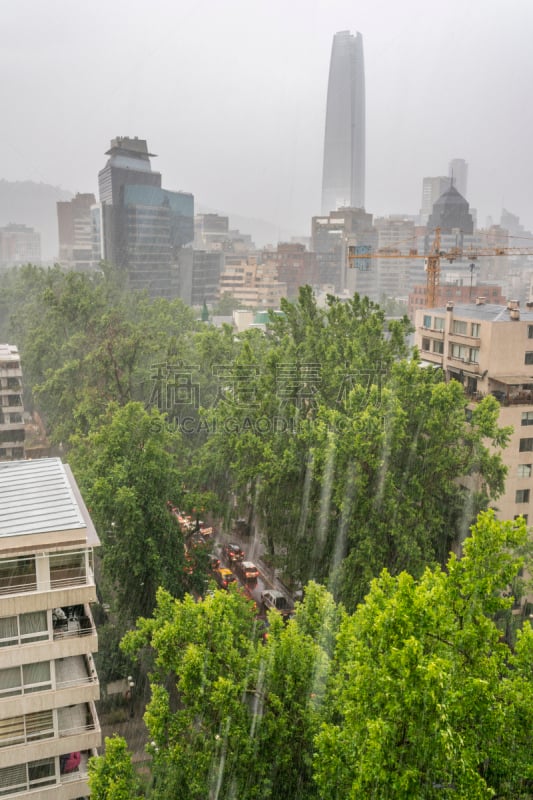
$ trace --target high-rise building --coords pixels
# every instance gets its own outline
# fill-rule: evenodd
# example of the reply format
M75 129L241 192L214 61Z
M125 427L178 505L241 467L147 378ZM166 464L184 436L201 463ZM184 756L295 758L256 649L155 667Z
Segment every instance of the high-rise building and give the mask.
M467 187L468 165L466 161L463 159L456 158L451 160L449 164L449 177L458 192L466 199Z
M92 193L78 194L69 201L57 201L57 208L59 243L59 263L67 269L74 269L78 271L89 271L99 262L93 258L91 217L91 208L95 203L95 197Z
M17 266L29 263L36 264L41 264L41 235L33 229L23 224L16 224L12 223L0 228L0 267L10 267Z
M7 344L0 344L0 461L24 458L25 427L23 418L22 375L20 357L17 347Z
M342 206L358 208L364 208L365 198L365 85L362 35L358 32L354 35L347 30L335 34L332 45L327 100L324 151L322 195L322 214L326 215Z
M97 254L127 272L131 288L145 290L152 296L175 297L178 293L178 250L194 239L194 203L192 194L165 190L161 186L161 173L152 171L150 159L154 155L149 153L146 141L136 138L118 137L112 140L107 164L99 173L100 213L93 212L93 229Z
M69 467L56 458L0 462L0 550L0 784L2 797L74 800L88 795L88 759L101 744L101 731L95 706L99 696L99 684L92 653L97 651L97 633L89 606L97 600L93 566L93 548L99 545L98 537Z
M433 209L435 202L447 191L450 186L450 178L443 176L437 176L433 177L423 177L422 198L420 214L420 220L422 224L426 224L427 220Z

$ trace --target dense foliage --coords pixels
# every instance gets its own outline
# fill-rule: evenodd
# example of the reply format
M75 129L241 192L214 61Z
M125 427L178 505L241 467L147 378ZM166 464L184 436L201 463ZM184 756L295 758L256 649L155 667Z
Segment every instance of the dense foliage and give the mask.
M533 768L529 740L533 716L533 632L526 622L514 649L505 642L493 616L513 602L503 591L513 582L523 561L515 554L525 544L527 533L524 523L498 523L490 511L481 514L460 560L452 555L445 568L426 569L418 581L405 572L393 577L386 569L372 583L368 595L351 616L321 586L310 582L293 619L286 624L272 611L268 639L263 642L249 602L238 593L217 591L200 602L175 599L161 590L153 617L138 620L137 630L128 634L122 644L130 655L152 648L155 660L151 700L145 716L152 742L154 786L151 797L158 800L199 800L203 798L233 798L353 800L363 797L384 800L478 799L525 800L533 796Z

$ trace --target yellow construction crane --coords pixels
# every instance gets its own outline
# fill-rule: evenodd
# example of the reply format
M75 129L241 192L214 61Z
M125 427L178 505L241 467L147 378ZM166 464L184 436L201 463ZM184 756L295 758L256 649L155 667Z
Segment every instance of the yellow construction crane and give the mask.
M367 259L424 259L427 278L426 308L436 306L440 280L440 270L441 258L451 263L458 260L476 260L480 257L496 256L533 255L533 247L505 247L497 246L491 247L463 248L455 247L445 251L441 251L441 229L437 227L430 252L426 254L421 254L415 249L411 249L406 253L394 248L386 248L374 251L368 246L350 246L348 250L348 266L352 268L366 268Z

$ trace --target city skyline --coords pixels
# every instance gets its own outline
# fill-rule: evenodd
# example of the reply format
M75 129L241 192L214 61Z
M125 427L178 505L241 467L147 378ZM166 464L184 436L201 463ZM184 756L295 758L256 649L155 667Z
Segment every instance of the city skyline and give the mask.
M0 59L8 79L0 90L4 118L0 178L10 181L32 180L77 192L96 194L102 143L123 135L144 137L159 155L158 166L170 186L194 193L199 206L269 221L282 232L309 234L311 217L320 212L320 202L329 57L335 31L359 30L364 38L366 94L366 209L375 215L419 213L422 177L446 174L450 160L459 156L469 164L468 200L482 226L489 215L498 222L503 206L519 216L526 228L533 229L533 161L529 155L533 113L525 102L533 77L533 62L527 36L533 25L533 7L528 0L513 0L512 14L504 0L491 0L490 13L480 0L465 5L457 0L430 10L421 0L362 2L355 9L349 0L295 0L289 5L280 0L230 1L222 6L210 0L185 5L155 0L149 11L139 0L111 4L96 0L90 7L59 0L36 4L28 0L8 0L3 6L4 30L9 31Z

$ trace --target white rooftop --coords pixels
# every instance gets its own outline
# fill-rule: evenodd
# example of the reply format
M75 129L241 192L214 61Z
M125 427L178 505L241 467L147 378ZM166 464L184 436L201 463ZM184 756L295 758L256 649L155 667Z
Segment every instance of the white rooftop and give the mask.
M73 482L69 478L70 470L57 458L0 462L0 538L14 536L86 528L83 512L74 490Z

